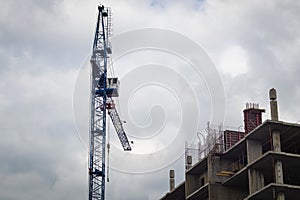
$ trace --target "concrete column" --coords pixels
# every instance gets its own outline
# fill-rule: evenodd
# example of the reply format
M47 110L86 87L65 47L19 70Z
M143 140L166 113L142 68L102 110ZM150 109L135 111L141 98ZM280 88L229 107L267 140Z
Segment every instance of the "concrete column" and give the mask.
M281 160L277 160L275 163L275 171L274 169L275 173L275 182L279 184L283 184L283 175L282 162Z
M277 97L276 90L273 88L272 88L269 93L270 101L271 115L271 119L275 121L278 121L278 112ZM275 178L275 182L279 184L283 184L283 171L282 162L281 160L277 160L276 159L274 168ZM281 147L280 132L278 131L273 131L272 133L272 137L273 151L280 152L281 152ZM278 193L276 197L276 200L285 200L285 194L283 193Z
M170 181L169 185L170 183L170 191L173 191L175 187L175 171L174 170L170 170L169 173Z
M278 110L277 101L272 101L270 102L271 112L271 119L275 121L278 121Z
M283 171L282 162L281 160L277 160L276 159L274 168L275 176L275 182L281 184L283 184ZM280 133L279 131L273 131L272 134L272 136L273 150L277 152L281 152L281 148Z
M275 167L274 165L275 171L275 182L281 184L283 184L283 172L282 161L280 160L276 160L275 163ZM273 150L277 152L281 152L281 148L280 133L279 131L273 131L272 134L272 136Z
M280 132L278 131L274 131L273 130L272 135L273 151L280 152L281 152L281 147Z
M284 193L278 193L276 199L277 200L285 200L285 196Z
M192 156L187 156L186 159L186 170L190 169L192 166Z

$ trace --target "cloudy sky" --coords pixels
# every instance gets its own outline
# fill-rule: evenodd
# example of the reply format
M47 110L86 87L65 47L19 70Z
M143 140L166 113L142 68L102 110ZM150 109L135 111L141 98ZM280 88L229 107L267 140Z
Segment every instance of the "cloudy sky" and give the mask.
M88 121L83 111L88 112L88 104L83 102L81 107L75 103L82 102L76 98L85 94L78 85L85 84L87 58L91 48L95 26L98 1L94 0L81 1L77 0L29 0L25 1L17 0L6 1L2 0L0 10L0 137L0 199L6 200L57 199L87 199L87 154L86 147L88 132L85 132ZM211 0L127 0L106 0L101 3L112 7L114 36L113 48L117 49L136 38L126 41L119 36L129 31L147 28L164 29L184 36L203 48L210 59L217 73L213 74L217 83L222 83L221 100L225 107L223 122L228 127L236 128L243 124L242 111L246 102L256 102L266 109L264 119L269 119L268 90L273 87L277 88L281 121L300 122L300 109L297 105L300 98L300 56L300 2L291 0L269 0L262 2L258 0L233 1ZM124 80L124 96L128 95L126 91L126 85L142 83L132 81L137 73L152 80L147 67L153 59L151 69L160 70L167 80L163 86L159 82L157 74L153 75L153 85L136 86L139 92L131 94L130 103L137 106L128 105L129 112L128 117L123 107L119 108L127 123L129 135L136 140L135 152L127 154L115 150L118 154L111 154L112 169L110 173L110 181L107 185L107 199L153 200L162 196L168 191L168 169L176 169L176 185L183 180L184 161L182 157L178 158L170 150L161 153L161 160L152 152L166 148L169 144L165 136L178 130L186 135L205 129L205 122L211 119L214 105L204 106L214 101L210 98L217 94L211 93L208 78L202 70L202 78L195 77L191 68L179 58L166 59L166 52L149 50L134 53L115 61L116 72ZM164 129L154 141L147 139L160 125ZM181 79L167 87L167 93L162 89L179 75ZM194 117L199 119L193 129L188 127ZM165 154L169 154L176 157L169 160ZM178 128L177 123L186 123ZM164 97L169 92L170 98ZM115 133L111 132L112 141ZM174 72L169 71L173 66Z

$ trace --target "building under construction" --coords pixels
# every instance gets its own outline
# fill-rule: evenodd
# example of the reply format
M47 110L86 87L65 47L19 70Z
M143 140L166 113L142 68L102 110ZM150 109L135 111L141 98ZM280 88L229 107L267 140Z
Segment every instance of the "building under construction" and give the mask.
M198 154L199 159L195 162L192 156L186 153L186 164L185 181L175 187L174 182L174 171L170 170L170 191L160 200L294 200L299 199L300 193L300 125L296 123L288 123L278 120L278 113L275 89L270 89L271 120L262 121L262 114L264 110L259 108L258 104L247 104L244 114L244 125L245 131L219 130L215 131L213 136L207 135L211 143L200 150Z

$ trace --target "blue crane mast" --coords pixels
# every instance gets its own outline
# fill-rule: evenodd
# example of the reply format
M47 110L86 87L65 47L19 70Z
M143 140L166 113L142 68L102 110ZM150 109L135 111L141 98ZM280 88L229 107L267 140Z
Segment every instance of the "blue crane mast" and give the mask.
M98 7L98 12L96 28L92 51L92 55L90 60L91 64L91 70L90 79L91 83L90 104L90 138L89 161L89 200L105 200L105 182L106 172L105 174L106 166L105 162L106 148L106 133L107 113L111 119L124 150L127 151L131 151L131 147L129 141L123 128L122 122L116 109L113 99L114 97L118 97L118 89L119 83L118 78L107 78L108 55L113 53L108 39L111 34L111 9L100 4Z

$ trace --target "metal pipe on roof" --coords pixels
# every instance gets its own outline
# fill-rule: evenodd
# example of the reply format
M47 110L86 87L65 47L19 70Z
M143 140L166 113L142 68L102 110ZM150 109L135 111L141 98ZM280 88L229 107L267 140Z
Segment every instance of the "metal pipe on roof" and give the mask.
M276 101L277 97L276 90L277 89L273 88L272 89L271 88L269 92L270 102L271 116L271 120L278 121L278 110L277 99Z

